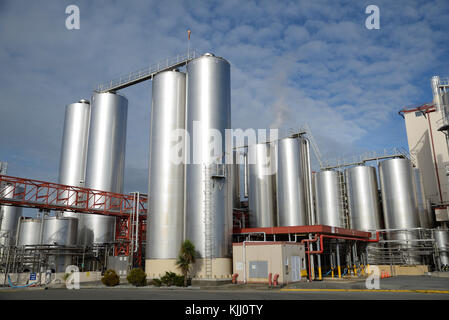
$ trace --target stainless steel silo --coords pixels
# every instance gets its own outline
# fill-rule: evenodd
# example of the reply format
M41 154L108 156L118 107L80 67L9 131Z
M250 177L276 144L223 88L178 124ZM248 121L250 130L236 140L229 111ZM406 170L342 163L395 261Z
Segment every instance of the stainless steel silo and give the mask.
M126 98L120 95L113 93L95 93L92 98L90 126L89 128L88 151L86 169L86 179L85 186L87 188L116 193L123 194L123 185L125 161L127 117L127 112L128 102ZM104 228L108 229L111 225L115 224L115 217L102 216L92 217L92 214L83 214L82 222L81 239L100 239L104 237L96 232ZM95 203L101 203L105 202L101 196L96 196ZM94 205L93 198L89 205L102 210L103 205ZM91 243L87 242L82 245L88 245ZM105 224L104 226L96 224Z
M338 227L344 227L343 205L342 192L342 184L341 173L337 171L321 171L315 173L315 189L316 211L317 224Z
M301 152L301 169L303 173L302 176L302 183L304 187L305 200L306 204L307 218L307 225L315 225L316 221L314 203L313 195L314 191L313 181L310 157L310 141L306 138L300 138Z
M449 230L447 229L434 229L433 232L433 236L435 240L435 244L438 251L437 259L441 267L446 266L444 267L449 267Z
M380 162L379 167L379 172L381 187L382 199L385 227L388 229L419 228L418 207L414 178L410 161L406 159L390 159Z
M185 129L185 112L186 78L185 72L167 71L158 74L153 78L152 91L152 106L150 132L149 186L148 209L148 232L146 250L146 259L177 259L180 247L183 240L184 208L184 159L178 163L172 153L177 141L173 141L173 135L177 129Z
M185 238L190 240L198 251L201 258L229 258L231 253L232 214L232 178L224 159L232 155L231 145L226 145L225 136L225 129L231 129L230 73L230 64L224 59L208 53L187 63L187 94L186 127L190 135L190 147L191 153L190 164L186 164ZM215 143L211 149L211 142Z
M88 145L88 139L90 119L90 105L89 101L83 99L76 103L70 104L66 107L63 133L60 158L59 171L59 183L61 184L79 187L84 187L85 183L86 165ZM71 197L68 204L72 204ZM68 197L65 194L61 196Z
M79 223L83 224L82 225L81 231L78 235L78 244L84 246L88 246L94 244L112 243L115 239L116 223L115 217L108 216L95 214L82 214Z
M413 253L413 249L417 244L415 240L419 237L417 230L405 230L409 229L419 228L418 206L414 176L409 159L391 159L380 162L379 167L379 172L381 188L383 212L385 228L395 230L386 235L389 240L396 240L398 245L412 252L407 257L407 263L415 264L420 262L420 257Z
M261 143L259 144L248 146L249 188L249 219L250 227L254 228L261 227L273 227L277 226L276 182L276 174L277 170L276 155L276 148L274 143Z
M74 218L66 217L43 217L42 236L42 244L46 245L50 245L66 247L71 247L76 246L77 242L78 219Z
M17 246L22 246L39 245L41 241L41 235L42 229L41 231L42 224L40 219L34 219L26 218L22 217L19 221L17 241Z
M70 104L66 106L60 158L59 169L59 176L58 181L60 184L79 187L85 187L85 182L86 168L91 107L89 101L83 99L78 102ZM73 192L67 191L59 194L60 203L66 205L73 205L77 198L84 196ZM80 213L66 211L61 214L66 217L80 218ZM78 233L81 232L82 223L78 222Z
M366 166L356 166L345 170L348 201L350 228L356 230L371 231L383 229L383 227L380 204L378 196L378 188L376 170L374 167Z
M307 205L304 181L304 172L302 166L303 162L301 158L304 156L301 152L301 141L297 138L289 138L291 137L278 140L277 159L277 168L278 166L276 188L277 194L276 203L277 201L278 223L279 226L302 226L308 224Z
M415 180L418 209L418 215L419 219L420 227L425 228L432 228L432 223L429 211L432 209L428 207L428 203L425 197L423 183L420 170L417 168L413 168L413 172Z
M22 208L13 206L0 206L1 215L0 216L0 245L14 245L16 237L19 220L22 215ZM6 198L10 199L14 198L14 193L19 194L23 193L24 189L21 187L15 187L9 184L0 188L0 198Z

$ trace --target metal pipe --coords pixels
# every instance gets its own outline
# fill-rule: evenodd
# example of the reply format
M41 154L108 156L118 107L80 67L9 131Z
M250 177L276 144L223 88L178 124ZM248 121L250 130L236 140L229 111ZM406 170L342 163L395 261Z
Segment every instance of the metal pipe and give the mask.
M341 278L341 270L340 259L339 244L337 239L336 244L336 248L337 262L338 274L338 278Z
M306 147L306 157L305 157L307 164L307 181L308 187L307 185L308 191L308 210L310 215L309 218L309 224L311 225L315 225L315 214L313 202L313 197L312 178L312 174L310 156L310 142L307 137L306 139L305 137Z
M248 198L248 176L249 172L248 167L248 151L244 153L244 197L247 198Z
M322 280L322 276L321 263L321 255L319 254L317 255L318 269L318 279L321 280ZM321 250L320 245L319 241L318 243L317 241L317 248L319 252Z
M137 252L139 245L139 218L140 210L139 206L140 204L140 192L136 192L135 195L136 193L136 229L135 233L136 235L134 252Z

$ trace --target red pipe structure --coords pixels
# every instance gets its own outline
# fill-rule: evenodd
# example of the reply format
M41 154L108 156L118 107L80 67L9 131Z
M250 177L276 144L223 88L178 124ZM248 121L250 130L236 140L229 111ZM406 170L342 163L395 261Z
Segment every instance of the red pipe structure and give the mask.
M305 239L301 240L301 244L307 242L307 249L306 253L308 254L308 265L309 273L308 271L309 279L310 281L311 279L311 273L310 254L321 254L324 252L324 248L323 239L326 238L336 239L349 240L367 242L378 242L380 238L379 237L380 232L378 230L376 233L376 238L374 239L367 239L352 237L341 236L329 235L320 234L318 237L317 233L313 239ZM319 236L320 242L320 250L316 251L310 251L310 243L312 242L316 242L318 239Z
M36 180L0 175L0 205L34 208L39 209L47 210L70 211L88 214L90 213L117 217L116 230L116 237L117 243L114 252L115 256L135 254L130 251L131 243L136 235L132 232L133 216L137 206L139 215L138 237L139 243L136 254L137 261L142 264L142 245L145 240L145 236L147 205L147 197L143 195L140 196L138 205L133 195L126 195L92 189L71 186ZM5 186L13 186L7 190Z

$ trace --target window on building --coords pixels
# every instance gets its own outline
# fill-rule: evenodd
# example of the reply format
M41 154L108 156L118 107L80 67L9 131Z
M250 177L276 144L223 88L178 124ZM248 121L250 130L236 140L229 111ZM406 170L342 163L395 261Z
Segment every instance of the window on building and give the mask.
M423 112L419 111L416 111L418 112L415 112L415 116L418 117L423 116Z

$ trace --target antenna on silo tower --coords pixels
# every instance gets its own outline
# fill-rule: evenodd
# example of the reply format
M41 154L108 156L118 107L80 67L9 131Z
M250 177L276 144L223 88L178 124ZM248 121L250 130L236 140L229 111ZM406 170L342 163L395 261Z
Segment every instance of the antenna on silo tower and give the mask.
M191 30L189 29L187 30L188 38L188 58L190 58L190 40Z

